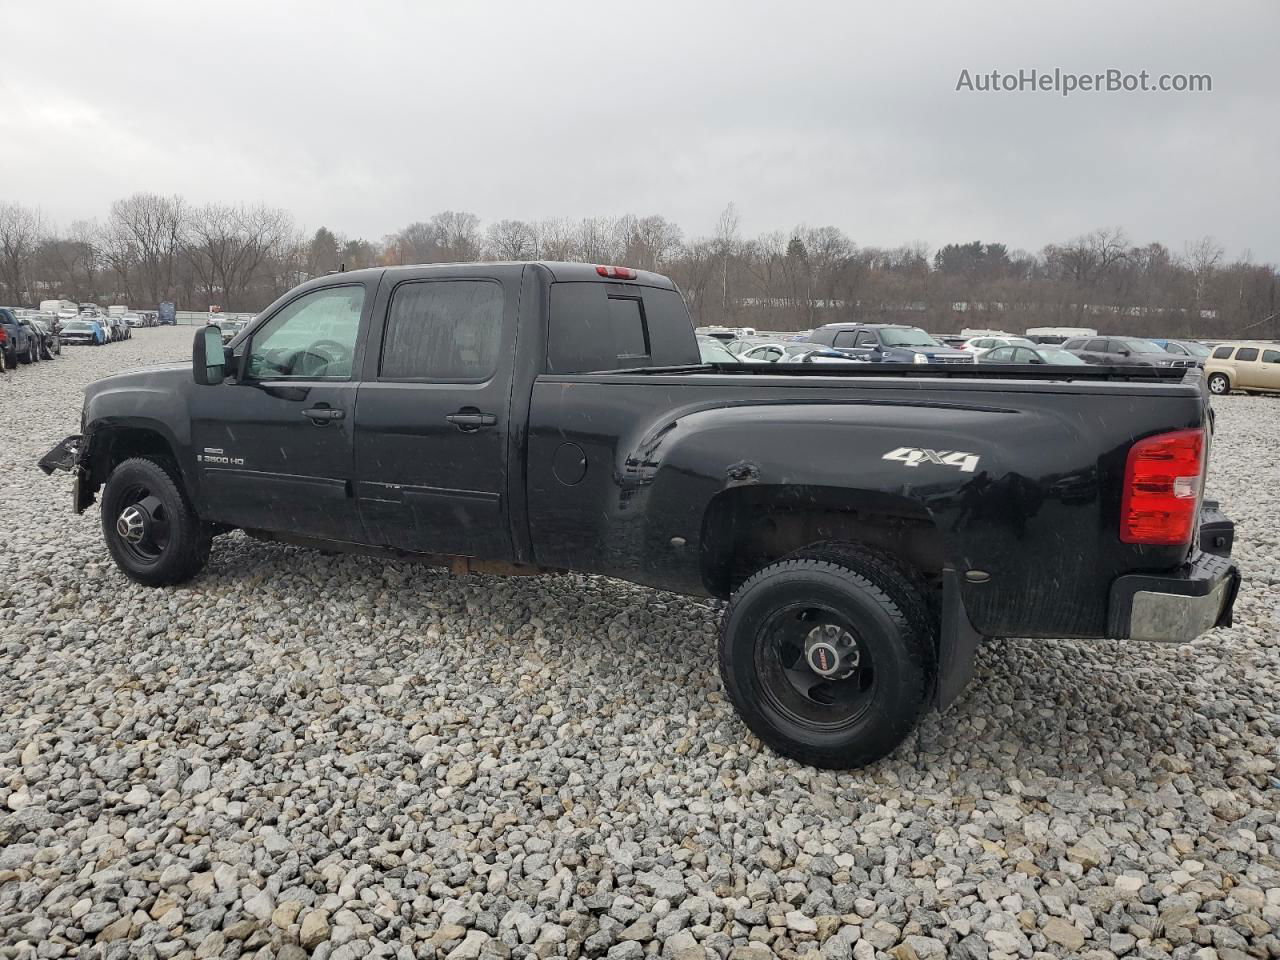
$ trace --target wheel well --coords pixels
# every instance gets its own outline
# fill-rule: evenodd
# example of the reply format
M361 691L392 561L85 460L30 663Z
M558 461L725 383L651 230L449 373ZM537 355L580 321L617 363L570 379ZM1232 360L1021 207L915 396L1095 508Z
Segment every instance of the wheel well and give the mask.
M755 571L810 544L827 541L863 543L872 546L925 575L929 582L940 583L943 560L942 538L925 508L914 500L876 492L812 486L743 486L724 491L713 499L704 517L699 559L704 583L713 596L727 597Z
M172 447L164 436L157 431L141 427L112 427L94 432L91 440L89 464L89 480L92 490L100 487L117 465L128 459L147 456L161 456L176 461Z

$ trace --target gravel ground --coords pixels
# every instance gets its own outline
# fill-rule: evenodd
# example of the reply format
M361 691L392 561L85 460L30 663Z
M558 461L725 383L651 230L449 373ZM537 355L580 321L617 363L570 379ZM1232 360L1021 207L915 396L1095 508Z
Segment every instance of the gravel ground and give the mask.
M1280 398L1223 398L1211 486L1237 524L1237 555L1247 577L1233 628L1180 648L1011 640L987 645L967 696L886 761L856 774L819 772L776 757L750 738L727 704L714 669L716 606L599 578L461 579L407 565L299 551L231 536L217 541L208 571L186 588L147 591L113 569L99 536L97 510L74 516L65 478L45 479L33 461L77 426L81 386L101 374L187 354L190 330L160 328L104 349L73 348L0 384L0 956L103 957L549 957L670 958L869 957L1280 957L1280 715L1280 467Z

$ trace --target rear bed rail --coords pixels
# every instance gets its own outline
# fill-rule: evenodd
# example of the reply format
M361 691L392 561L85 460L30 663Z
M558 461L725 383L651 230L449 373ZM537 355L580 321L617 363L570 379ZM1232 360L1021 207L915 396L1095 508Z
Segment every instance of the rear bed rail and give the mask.
M976 380L994 379L1074 381L1178 382L1192 376L1199 380L1199 368L1174 368L1098 365L962 364L921 364L888 362L836 364L830 363L818 364L777 362L773 363L713 363L679 366L658 366L597 371L601 374L663 375L707 372L749 376L776 376L781 374L820 377L902 377Z

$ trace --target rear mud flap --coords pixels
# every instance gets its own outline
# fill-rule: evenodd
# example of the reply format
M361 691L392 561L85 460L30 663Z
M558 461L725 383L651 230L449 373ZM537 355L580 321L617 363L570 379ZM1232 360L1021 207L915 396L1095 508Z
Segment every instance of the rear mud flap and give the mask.
M957 573L951 569L944 569L937 680L934 707L943 712L961 695L973 676L976 651L983 637L975 630L963 606Z

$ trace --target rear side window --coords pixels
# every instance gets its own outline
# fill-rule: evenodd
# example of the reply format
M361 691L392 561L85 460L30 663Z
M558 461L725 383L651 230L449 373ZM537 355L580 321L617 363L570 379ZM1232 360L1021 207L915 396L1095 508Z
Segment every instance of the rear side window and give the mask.
M547 368L550 373L579 373L639 367L697 365L702 362L689 314L678 291L624 283L560 282L551 284Z
M837 331L834 337L833 346L838 347L849 347L855 345L856 335L856 331Z
M391 301L383 343L379 376L391 380L480 381L489 378L496 369L502 330L504 296L500 283L483 280L406 281L396 288Z
M1215 349L1213 353L1213 358L1218 359L1225 359L1230 357L1234 348L1229 346L1222 346Z
M1258 357L1259 351L1257 348L1240 348L1237 352L1235 359L1241 361L1256 361Z
M1105 340L1098 339L1089 341L1085 349L1094 352L1108 352L1108 342Z
M614 330L614 341L619 351L617 355L618 359L647 359L650 355L649 339L641 299L628 297L611 297L607 297L607 303Z

